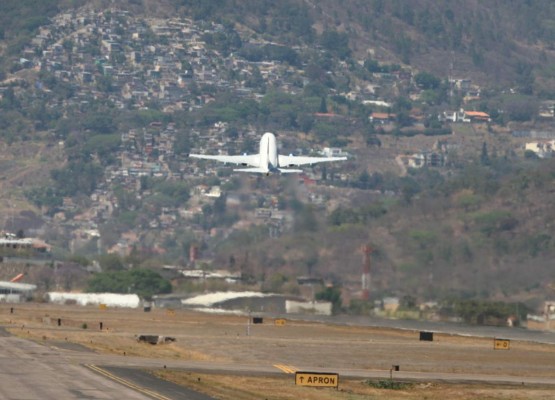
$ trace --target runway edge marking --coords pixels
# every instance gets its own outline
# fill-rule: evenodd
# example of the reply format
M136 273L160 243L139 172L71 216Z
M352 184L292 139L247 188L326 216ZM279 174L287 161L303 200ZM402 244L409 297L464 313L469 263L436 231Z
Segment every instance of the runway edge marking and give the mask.
M297 370L297 368L293 366L290 366L282 364L274 364L273 366L288 374L292 374L296 372Z
M158 400L173 400L160 394L135 384L129 381L119 377L115 375L104 369L92 364L85 364L85 366L93 371L98 373L110 379L130 388L137 391L154 398Z

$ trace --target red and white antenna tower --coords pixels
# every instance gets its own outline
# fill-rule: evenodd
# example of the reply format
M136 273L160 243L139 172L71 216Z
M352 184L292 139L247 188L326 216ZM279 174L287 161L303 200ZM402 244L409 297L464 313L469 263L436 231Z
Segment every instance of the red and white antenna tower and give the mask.
M366 245L362 247L363 257L362 285L362 292L361 296L362 300L369 300L370 284L370 267L371 265L370 260L370 256L373 251L370 245Z

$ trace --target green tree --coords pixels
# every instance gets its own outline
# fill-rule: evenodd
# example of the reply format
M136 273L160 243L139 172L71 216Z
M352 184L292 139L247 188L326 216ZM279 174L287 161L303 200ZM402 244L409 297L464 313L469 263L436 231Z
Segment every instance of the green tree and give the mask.
M116 254L104 254L99 256L98 261L103 271L120 271L125 269L122 259Z
M341 292L340 288L334 287L327 287L320 291L315 294L315 299L322 301L327 301L332 303L332 314L336 314L341 311L342 307L342 303Z
M320 113L327 113L328 111L327 107L326 98L322 96L320 105L319 110Z
M349 39L347 33L342 33L335 31L326 30L321 34L320 42L324 48L336 54L339 58L344 59L350 56L351 52L349 45Z
M486 142L483 142L480 159L481 164L485 166L489 165L491 164L490 159L488 153L487 146Z
M171 283L156 272L148 269L137 268L130 271L110 271L95 274L87 283L86 291L90 293L106 292L113 293L136 293L142 298L149 300L156 294L171 293Z
M427 72L419 72L415 77L415 81L418 86L422 89L426 90L433 89L431 90L438 89L441 83L441 80L432 74Z

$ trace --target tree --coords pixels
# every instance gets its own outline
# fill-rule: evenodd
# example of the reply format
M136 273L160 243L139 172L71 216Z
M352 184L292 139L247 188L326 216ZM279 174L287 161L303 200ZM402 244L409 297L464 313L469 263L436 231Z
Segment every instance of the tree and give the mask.
M328 111L326 102L326 98L324 97L322 97L321 100L319 110L320 113L327 113Z
M125 267L122 260L118 255L114 254L104 254L99 257L99 263L103 271L122 271Z
M303 206L295 216L295 230L298 232L316 232L318 229L318 225L315 213L313 207L309 206Z
M487 146L486 142L483 142L480 159L481 164L485 166L490 165L490 159L488 153Z
M311 130L314 124L315 120L313 116L309 114L305 113L303 113L298 115L297 120L297 124L301 130L302 132L307 133Z
M135 292L141 297L150 300L154 294L167 293L171 293L171 284L168 280L163 278L160 274L154 271L146 269L134 269L129 272L131 282Z
M100 165L95 164L88 160L78 160L77 159L69 162L64 168L52 170L51 173L52 178L55 182L55 186L59 193L64 196L73 196L80 194L89 195L96 187L97 183L102 176L103 170Z
M117 127L112 117L109 113L99 111L91 114L86 117L83 123L83 127L92 131L102 134L110 134L115 132Z
M427 72L419 72L415 77L415 81L418 87L425 90L434 89L438 89L441 83L441 80L432 74Z
M90 293L99 292L122 293L135 293L145 299L150 300L154 294L167 293L171 293L171 283L167 280L161 277L159 273L151 270L140 268L129 271L113 271L98 273L93 276L89 281L87 285L86 291Z
M14 91L12 87L8 87L4 92L2 98L0 102L0 109L12 109L19 108L20 104L18 100L15 95Z
M336 287L327 287L321 291L320 291L315 294L315 299L322 301L327 301L332 303L332 313L337 314L341 310L342 306L341 290Z
M261 73L259 68L255 65L252 70L252 74L245 80L245 86L257 89L263 91L265 90L265 81Z
M419 183L411 177L402 177L400 183L401 187L401 191L402 197L407 204L411 204L412 200L416 194L418 194L421 190Z
M344 59L350 56L351 52L349 45L348 35L345 33L341 33L334 31L327 30L322 33L320 40L323 47L332 52L337 54L338 58Z
M232 140L237 140L239 136L239 133L237 127L233 126L230 126L226 131L226 135Z
M523 122L533 120L534 116L538 114L539 107L537 99L529 97L520 97L516 98L512 98L506 103L505 110L508 115L510 120Z

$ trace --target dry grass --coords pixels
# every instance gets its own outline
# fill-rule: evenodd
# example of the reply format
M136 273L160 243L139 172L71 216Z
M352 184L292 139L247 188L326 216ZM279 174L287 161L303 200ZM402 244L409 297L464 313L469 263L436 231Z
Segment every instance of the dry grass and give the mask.
M553 388L540 388L502 387L490 385L476 384L471 385L424 383L409 383L400 390L382 389L373 387L364 381L347 379L340 380L339 389L325 388L312 388L295 386L293 375L276 378L246 377L230 376L211 374L200 374L178 371L167 371L163 370L154 372L158 377L180 384L222 400L257 400L261 399L272 400L300 399L307 400L361 400L365 399L412 400L420 399L435 400L457 400L478 399L501 400L545 400L553 398Z
M250 325L250 336L247 336L247 317L207 315L180 310L173 312L158 309L148 313L138 310L107 309L102 311L95 307L59 306L44 304L28 303L14 306L14 313L10 315L10 306L0 305L0 322L14 334L37 341L77 343L98 352L178 360L188 360L270 366L277 364L293 366L297 369L342 368L382 372L388 378L390 365L399 364L402 371L474 373L497 375L554 377L555 346L524 342L511 342L511 351L493 351L493 339L465 337L436 334L433 342L419 342L417 332L381 328L340 326L317 323L290 321L283 327L274 326L268 319L261 325ZM414 384L408 389L392 390L373 387L361 381L341 379L339 390L295 387L293 375L266 377L208 374L164 370L155 372L165 378L213 395L221 399L386 399L529 399L551 399L553 388L510 386L506 385ZM151 334L175 337L175 343L154 346L137 342L137 335ZM104 330L98 329L101 321ZM61 327L56 323L61 318Z

